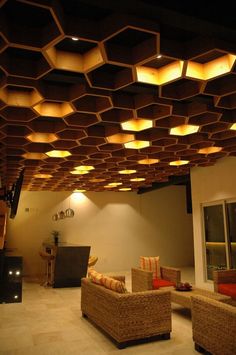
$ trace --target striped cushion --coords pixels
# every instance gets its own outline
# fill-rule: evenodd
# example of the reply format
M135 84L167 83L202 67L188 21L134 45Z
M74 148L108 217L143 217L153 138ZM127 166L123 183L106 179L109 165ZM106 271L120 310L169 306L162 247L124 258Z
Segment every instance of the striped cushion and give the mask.
M158 277L160 277L160 271L159 260L159 256L153 257L148 257L140 256L140 268L145 270L152 271L153 273L153 279L155 279Z
M89 268L88 272L88 276L91 280L93 282L97 284L102 285L102 278L104 275L98 272L91 268Z
M120 293L126 293L127 291L125 287L125 286L124 282L119 281L107 276L104 276L103 274L102 281L102 285L107 288Z

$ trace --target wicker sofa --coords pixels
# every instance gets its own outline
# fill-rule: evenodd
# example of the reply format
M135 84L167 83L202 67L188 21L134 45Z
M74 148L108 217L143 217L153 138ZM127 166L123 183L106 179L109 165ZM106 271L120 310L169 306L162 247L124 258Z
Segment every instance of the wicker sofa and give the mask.
M236 269L228 269L226 270L214 270L213 273L214 288L215 292L221 293L227 295L231 297L235 305L236 305Z
M152 271L148 271L140 268L131 268L132 286L132 292L137 292L142 291L151 290L155 288L153 285L153 275ZM172 282L175 285L181 281L181 270L177 268L170 267L164 266L160 266L160 269L161 279L164 280ZM169 285L165 285L163 286L167 286Z
M169 339L172 328L171 319L171 309L170 292L157 290L137 293L120 293L116 292L94 283L88 278L83 278L81 284L81 307L82 315L90 320L107 334L116 344L118 348L123 348L130 344L150 340L165 339Z
M207 351L214 355L236 355L236 307L204 296L196 295L191 296L192 308L192 321L193 339L195 343L195 349L200 352Z

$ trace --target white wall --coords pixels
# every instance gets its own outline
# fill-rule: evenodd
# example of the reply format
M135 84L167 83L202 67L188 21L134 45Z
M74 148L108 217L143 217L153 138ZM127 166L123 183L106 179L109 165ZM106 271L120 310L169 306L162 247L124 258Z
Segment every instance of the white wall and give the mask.
M219 159L214 166L193 168L191 172L192 201L193 207L193 219L195 266L195 279L196 285L213 290L213 285L211 281L206 282L204 276L204 261L203 244L204 238L201 215L201 204L208 202L212 202L224 199L236 198L236 157L229 157L227 158Z
M51 239L51 230L59 230L61 234L61 241L91 246L91 254L99 257L96 267L100 272L129 270L133 266L138 266L139 255L160 255L162 265L179 266L189 266L194 264L193 257L192 215L186 213L185 194L185 186L172 186L140 195L130 192L123 193L113 192L89 192L85 194L71 194L67 192L22 192L16 218L8 222L7 246L15 248L24 256L24 272L28 275L36 275L42 272L42 262L38 254L44 240ZM74 209L75 213L74 218L67 218L56 222L52 220L52 215L69 207Z

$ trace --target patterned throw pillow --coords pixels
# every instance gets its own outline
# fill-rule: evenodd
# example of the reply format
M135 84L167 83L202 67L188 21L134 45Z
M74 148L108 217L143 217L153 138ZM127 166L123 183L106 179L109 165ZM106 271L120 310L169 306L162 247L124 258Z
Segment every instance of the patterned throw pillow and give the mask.
M93 282L97 284L102 285L102 278L104 275L91 268L89 268L88 272L88 276L91 280Z
M159 260L159 256L153 257L148 257L140 256L140 268L145 270L152 271L153 273L153 279L160 277L160 269Z
M103 275L102 280L102 282L103 286L114 291L121 293L126 293L127 291L125 287L125 283L118 280L116 280L110 277L106 276Z

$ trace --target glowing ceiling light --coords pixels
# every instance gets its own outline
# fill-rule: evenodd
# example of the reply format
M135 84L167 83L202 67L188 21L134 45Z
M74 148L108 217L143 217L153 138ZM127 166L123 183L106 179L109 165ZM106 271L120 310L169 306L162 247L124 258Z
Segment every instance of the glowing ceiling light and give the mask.
M85 165L83 166L79 166L75 167L76 170L80 170L83 171L81 170L88 171L96 169L92 166L86 165L88 166Z
M200 126L196 125L182 124L184 125L177 126L170 129L170 135L184 136L187 135L192 134L198 132Z
M135 140L131 142L129 142L124 144L125 148L132 149L143 149L141 148L149 147L150 146L150 142L148 141Z
M168 164L171 166L178 166L185 165L189 163L189 160L176 160L178 161L173 161Z
M44 133L34 132L36 133L32 133L26 136L27 139L33 142L40 143L50 143L58 140L58 137L53 133Z
M26 153L25 153L21 156L24 157L25 159L38 160L42 160L48 158L48 156L47 155L43 153L28 152Z
M119 191L130 191L132 189L130 188L120 188Z
M158 59L162 58L162 55L161 54L157 55L156 59L157 58Z
M74 41L78 41L80 39L77 37L72 37L70 38Z
M74 170L69 172L72 174L75 175L82 175L87 174L90 172L87 170Z
M106 185L105 184L104 188L110 189L115 187L116 186Z
M215 147L210 146L212 147L207 147L199 149L198 152L200 154L210 154L220 152L222 149L222 147L213 146Z
M119 144L123 144L134 140L135 138L136 137L132 134L119 133L109 136L107 136L106 139L108 142L109 143Z
M88 190L82 189L76 189L72 191L74 192L72 193L83 193L87 191Z
M143 178L139 177L141 178L133 178L129 180L132 182L137 182L144 181L147 179Z
M45 179L50 178L53 176L50 174L43 174L39 173L39 174L32 175L36 178Z
M51 150L53 151L46 152L46 155L50 156L48 157L59 158L64 158L71 155L72 154L68 151L64 150Z
M231 127L230 126L230 130L236 130L236 123L233 123Z
M130 170L127 169L119 171L119 174L131 174L136 173L136 170Z
M114 182L110 183L107 185L111 186L115 187L123 184L121 183L123 182Z
M138 163L141 164L149 165L158 163L159 161L159 159L141 159L143 160L139 160Z
M143 119L139 118L141 119L132 119L121 123L121 126L123 130L138 131L140 131L153 127L153 121L148 119Z

